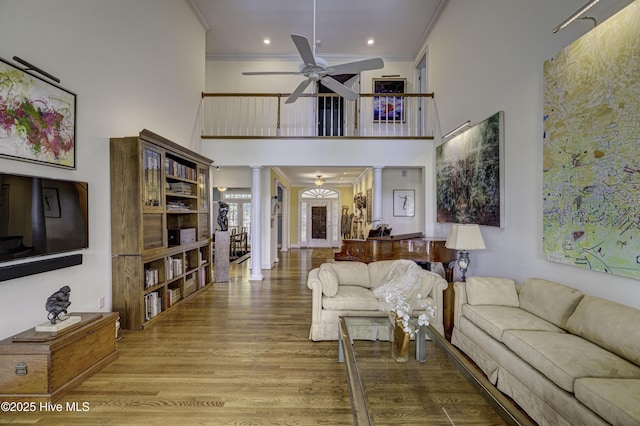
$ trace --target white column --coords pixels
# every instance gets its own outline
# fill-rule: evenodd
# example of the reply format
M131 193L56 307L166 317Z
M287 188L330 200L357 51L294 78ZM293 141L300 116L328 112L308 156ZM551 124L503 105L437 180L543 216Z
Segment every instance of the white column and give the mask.
M252 281L262 281L263 277L261 270L261 185L261 166L251 166L252 172L251 205L252 214L251 221L251 272L249 280Z
M382 217L382 170L383 166L373 166L373 209L372 211L373 215L372 219L374 220L383 218ZM373 225L376 226L380 224L378 223Z

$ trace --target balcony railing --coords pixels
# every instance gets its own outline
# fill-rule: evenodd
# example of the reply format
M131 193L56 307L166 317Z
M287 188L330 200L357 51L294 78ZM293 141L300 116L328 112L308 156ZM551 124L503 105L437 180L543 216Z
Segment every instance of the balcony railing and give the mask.
M285 104L288 94L271 93L202 93L202 138L208 139L221 138L318 138L326 137L381 138L412 138L433 139L436 120L435 110L432 93L419 94L407 93L387 95L375 94L360 94L360 98L354 102L347 101L335 94L304 94L292 104Z

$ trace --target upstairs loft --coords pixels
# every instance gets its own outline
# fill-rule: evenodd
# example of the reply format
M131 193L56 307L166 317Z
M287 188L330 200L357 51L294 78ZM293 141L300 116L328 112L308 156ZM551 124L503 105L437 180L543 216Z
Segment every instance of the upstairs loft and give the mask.
M433 93L361 94L357 101L347 101L335 93L304 94L291 104L285 102L289 94L279 93L202 93L202 139L318 138L399 139L418 139L433 140L438 125Z

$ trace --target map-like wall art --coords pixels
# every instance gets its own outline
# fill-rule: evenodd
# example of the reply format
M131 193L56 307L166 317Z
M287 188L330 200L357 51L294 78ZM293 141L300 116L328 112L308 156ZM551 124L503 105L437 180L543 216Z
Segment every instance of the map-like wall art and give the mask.
M564 49L544 63L543 249L546 259L587 269L640 279L640 1L636 1Z

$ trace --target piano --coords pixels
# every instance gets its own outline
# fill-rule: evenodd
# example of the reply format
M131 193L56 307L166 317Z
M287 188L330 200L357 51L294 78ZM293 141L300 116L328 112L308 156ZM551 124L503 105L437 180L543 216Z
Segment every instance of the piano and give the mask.
M450 340L453 323L453 304L454 292L452 283L454 262L457 258L457 251L445 247L446 237L425 237L420 233L414 233L376 237L371 237L367 239L344 239L340 251L334 255L334 261L358 261L366 263L383 260L408 259L416 262L425 269L430 269L430 263L441 262L445 271L445 277L450 287L444 292L444 309L443 316L445 332L445 337Z

